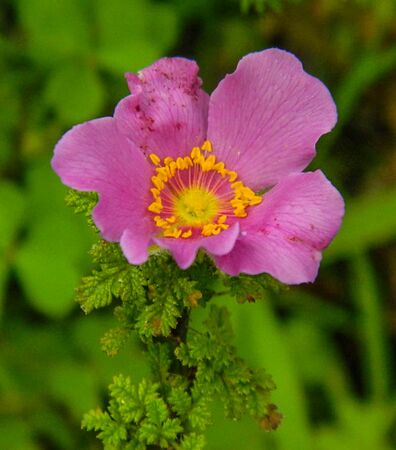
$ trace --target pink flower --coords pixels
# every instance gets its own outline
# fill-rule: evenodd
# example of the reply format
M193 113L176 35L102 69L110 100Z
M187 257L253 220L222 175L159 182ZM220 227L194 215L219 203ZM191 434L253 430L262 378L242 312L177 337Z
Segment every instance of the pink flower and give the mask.
M131 94L119 102L113 116L93 120L77 126L66 133L56 146L52 166L65 184L77 190L99 192L99 201L93 212L93 218L104 239L118 242L130 264L142 264L149 258L149 246L155 244L170 251L179 266L184 270L192 264L199 248L205 249L221 270L230 275L268 273L285 283L292 284L313 281L317 274L322 252L338 231L344 211L344 203L339 193L320 171L302 173L315 154L315 144L321 135L330 131L336 123L336 107L329 92L319 80L305 73L298 59L286 51L270 49L245 56L239 63L235 72L223 79L210 97L202 90L196 62L181 58L163 58L139 73L125 75Z

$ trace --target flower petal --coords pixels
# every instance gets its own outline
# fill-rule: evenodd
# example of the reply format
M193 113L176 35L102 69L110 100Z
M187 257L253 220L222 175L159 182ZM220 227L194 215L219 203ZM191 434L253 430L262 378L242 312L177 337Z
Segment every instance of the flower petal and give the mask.
M147 207L151 200L149 191L150 187L150 180L153 170L141 152L118 131L113 118L103 118L84 123L73 128L63 136L56 146L54 156L52 160L52 167L66 185L82 191L95 191L99 193L99 201L93 212L93 217L104 238L111 241L119 241L125 229L138 227L142 230L141 223L148 214Z
M321 252L331 241L339 229L344 212L344 203L340 194L325 177L321 171L293 174L288 176L265 195L262 203L252 209L247 218L241 222L241 234L232 251L225 256L215 257L216 264L225 272L235 276L242 272L249 274L255 274L267 272L282 282L289 284L299 284L305 282L312 282L316 277L321 257Z
M321 135L330 131L336 123L336 107L328 90L320 81L304 72L301 63L294 55L280 49L271 49L250 54L241 59L235 72L222 80L211 96L209 110L208 137L212 142L218 159L224 161L229 169L236 171L244 183L253 189L257 190L274 185L285 175L303 170L312 159L315 153L315 144Z
M239 234L239 224L235 222L229 229L222 231L219 235L196 239L153 238L153 241L163 248L168 249L172 254L179 267L186 270L194 261L199 248L203 248L211 255L224 255L232 250Z
M142 264L146 262L149 256L148 250L151 240L151 233L150 226L148 223L141 226L135 224L134 228L125 230L121 238L120 243L123 253L127 259L129 263L137 265Z
M205 138L207 129L207 117L209 97L200 87L202 82L198 77L199 68L195 62L182 58L162 58L151 66L141 71L138 76L133 74L126 75L129 87L132 94L121 101L115 111L115 118L120 131L130 138L146 154L155 153L161 157L172 156L172 157L185 156L195 146L201 145Z

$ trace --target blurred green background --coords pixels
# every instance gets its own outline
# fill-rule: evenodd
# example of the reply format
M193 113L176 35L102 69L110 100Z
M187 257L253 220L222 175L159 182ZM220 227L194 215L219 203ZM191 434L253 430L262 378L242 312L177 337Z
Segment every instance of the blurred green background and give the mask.
M92 264L87 253L93 238L83 218L77 216L63 203L66 190L48 167L53 148L62 133L76 123L111 113L118 100L128 94L122 72L141 69L163 55L182 55L198 60L205 87L210 93L225 73L233 71L239 58L249 52L273 46L289 49L302 60L307 71L322 79L334 94L340 114L337 129L320 141L312 168L321 167L346 198L347 212L342 230L326 253L316 284L296 287L281 295L268 295L266 302L240 305L225 299L232 310L239 350L253 365L265 367L274 377L278 386L274 399L286 417L278 432L267 434L250 421L240 423L223 420L220 404L208 436L208 449L319 450L387 450L396 448L396 393L394 360L396 336L396 1L392 0L168 0L2 0L0 10L0 450L100 449L94 435L79 430L82 413L105 402L107 387L115 373L127 373L137 382L147 371L143 355L137 346L112 359L101 353L99 339L114 321L110 310L99 311L86 318L73 300L73 292L81 275L88 272Z

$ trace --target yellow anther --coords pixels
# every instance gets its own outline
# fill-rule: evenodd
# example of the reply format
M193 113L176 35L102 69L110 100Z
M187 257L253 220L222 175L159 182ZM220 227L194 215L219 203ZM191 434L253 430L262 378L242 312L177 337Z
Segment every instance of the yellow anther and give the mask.
M238 182L235 182L231 184L231 188L235 190L238 190L244 187L243 183L240 181L236 181Z
M166 229L163 233L164 236L167 237L171 237L178 238L181 236L182 232L182 230L178 229Z
M157 176L153 176L152 178L151 176L151 180L155 187L161 191L164 187L164 184L162 180Z
M229 180L231 183L235 181L236 180L238 176L236 172L232 171L227 171L227 175L229 176Z
M213 150L211 142L208 140L206 140L201 147L201 149L208 152L212 152Z
M161 161L161 159L155 154L153 153L149 155L149 157L151 161L154 165L159 165Z
M192 231L190 228L190 230L183 232L181 235L182 238L187 238L191 236L192 235Z
M238 208L234 210L234 214L236 217L240 217L242 218L247 216L247 214L244 208Z
M157 202L158 198L157 200L149 205L148 210L154 213L160 213L162 209L162 204L158 203Z
M215 165L216 159L214 155L210 155L202 164L202 168L204 171L208 171L213 169L214 165Z
M179 157L178 157L176 161L177 168L181 170L185 169L186 167L185 163L183 158Z
M218 227L222 229L223 230L225 230L229 228L229 225L227 224L218 224Z
M193 162L191 158L192 157L186 156L188 157L184 157L184 160L186 168L191 167L193 166Z
M172 177L175 173L177 168L177 165L175 161L171 161L168 167L169 167L169 169Z
M176 222L176 217L174 216L169 216L171 217L167 217L166 220L168 223L172 224Z
M155 222L158 227L165 228L165 229L170 227L170 225L164 220L159 216L155 216L154 219Z
M173 160L173 158L171 157L166 157L164 160L164 165L169 165Z
M255 195L254 191L247 187L242 187L241 190L244 196L248 199L252 199Z
M190 155L190 156L193 160L202 154L201 153L201 152L199 147L194 147L191 152Z
M212 232L213 235L217 235L222 231L220 227L215 227Z
M160 191L159 190L155 188L151 188L150 191L151 192L153 197L154 197L154 199L158 198L160 194Z
M223 162L216 163L213 169L217 171L223 178L225 177L228 171L225 168L225 166Z
M157 175L159 179L165 182L168 181L169 175L168 168L166 167L159 167L161 168L156 168Z
M244 206L243 205L243 203L240 199L236 198L235 198L230 201L231 206L235 208L240 207Z
M201 234L205 236L210 236L214 234L214 230L216 229L216 225L212 223L211 223L203 226L202 229Z
M249 203L252 206L257 205L261 203L263 199L259 196L256 196L252 198Z
M227 216L226 215L222 215L218 218L217 222L218 224L222 224L226 222L227 218Z

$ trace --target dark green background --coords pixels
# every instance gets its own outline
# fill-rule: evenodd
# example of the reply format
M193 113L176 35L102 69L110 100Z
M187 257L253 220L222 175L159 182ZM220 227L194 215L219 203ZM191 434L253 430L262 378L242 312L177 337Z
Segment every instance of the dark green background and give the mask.
M325 254L318 281L312 286L293 287L285 294L270 297L262 303L238 305L231 299L222 299L232 310L240 352L255 365L262 366L273 374L278 386L274 399L285 416L281 429L269 435L249 420L241 423L223 420L220 404L208 438L208 449L329 450L383 450L395 448L396 401L394 362L396 326L396 5L393 0L295 0L239 1L213 0L2 0L0 8L0 434L0 450L75 449L100 449L94 435L79 430L82 413L105 402L107 386L115 373L129 373L136 382L147 372L143 356L137 346L112 359L101 353L99 338L114 323L109 309L85 317L73 300L73 291L81 275L91 270L87 251L93 238L83 218L76 216L63 203L66 190L48 167L53 147L63 132L76 123L112 113L115 104L128 93L122 72L141 69L161 56L183 55L198 60L205 87L210 93L225 73L232 71L243 54L273 46L289 49L302 60L307 71L324 80L336 99L340 117L336 129L318 144L318 156L311 168L321 167L346 198L347 212L342 231Z

